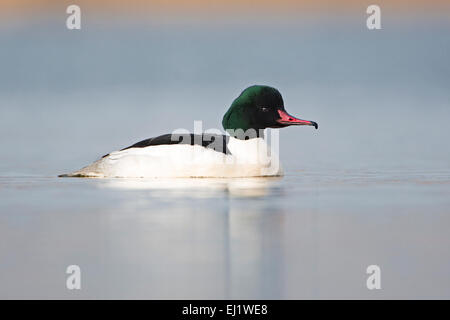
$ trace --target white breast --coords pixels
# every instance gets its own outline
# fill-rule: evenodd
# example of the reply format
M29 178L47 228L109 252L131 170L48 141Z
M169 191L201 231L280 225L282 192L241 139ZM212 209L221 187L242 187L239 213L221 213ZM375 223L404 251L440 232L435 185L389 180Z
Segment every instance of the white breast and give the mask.
M78 171L68 176L101 177L221 177L244 177L267 176L277 176L282 175L282 171L277 154L271 153L264 139L260 138L245 140L241 140L230 137L228 145L231 155L227 155L198 145L160 145L141 148L134 148L113 152L109 155Z

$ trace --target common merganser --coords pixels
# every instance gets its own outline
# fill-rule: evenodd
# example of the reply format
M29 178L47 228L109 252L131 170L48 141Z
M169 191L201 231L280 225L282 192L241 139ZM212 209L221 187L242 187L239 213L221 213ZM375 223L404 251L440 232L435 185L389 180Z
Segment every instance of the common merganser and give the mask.
M276 153L272 151L266 143L264 137L264 128L281 128L293 125L307 125L319 128L316 122L296 118L288 114L285 109L282 97L278 90L272 87L260 85L255 85L245 89L233 102L223 118L222 125L228 134L182 134L172 133L144 140L118 151L111 152L90 165L72 173L60 175L60 177L127 177L131 178L152 177L238 177L281 176L283 172Z

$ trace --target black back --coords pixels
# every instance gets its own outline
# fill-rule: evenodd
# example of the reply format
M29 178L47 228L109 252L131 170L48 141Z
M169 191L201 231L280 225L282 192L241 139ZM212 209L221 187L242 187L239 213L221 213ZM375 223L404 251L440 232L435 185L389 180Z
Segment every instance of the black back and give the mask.
M142 148L151 146L180 144L197 145L219 152L226 154L231 154L227 147L227 144L229 140L229 136L224 135L208 134L194 134L167 134L143 140L120 150L121 151L132 148ZM110 154L105 154L103 158L109 155Z

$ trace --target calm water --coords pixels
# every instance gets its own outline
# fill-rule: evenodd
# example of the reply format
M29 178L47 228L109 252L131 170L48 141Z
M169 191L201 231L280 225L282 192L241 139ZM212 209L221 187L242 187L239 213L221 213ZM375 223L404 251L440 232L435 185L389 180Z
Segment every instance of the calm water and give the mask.
M56 27L60 22L38 22L31 27L1 30L0 76L0 298L396 298L450 298L450 149L447 144L450 138L450 77L448 24L388 24L378 33L361 29L361 21L349 20L344 24L299 24L272 26L193 27L189 28L98 24L75 34ZM281 130L281 157L287 175L281 179L192 179L188 180L60 179L55 175L82 167L104 154L149 137L180 128L193 129L193 120L203 120L204 129L219 128L223 113L243 88L254 83L269 84L281 89L288 112L319 123L319 131L308 128L289 128ZM67 265L78 264L82 271L82 291L68 291L65 287ZM366 267L373 264L381 266L382 290L366 289Z

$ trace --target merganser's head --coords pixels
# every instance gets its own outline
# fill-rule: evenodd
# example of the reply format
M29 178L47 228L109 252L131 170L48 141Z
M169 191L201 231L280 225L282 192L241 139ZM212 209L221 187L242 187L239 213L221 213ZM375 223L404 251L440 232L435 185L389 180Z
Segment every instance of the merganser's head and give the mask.
M281 128L293 125L305 125L314 126L317 130L318 126L317 122L299 119L288 114L284 108L283 100L279 91L272 87L260 85L255 85L245 89L233 102L231 106L225 114L222 121L223 128L228 131L241 129L246 132L249 128L258 131L267 128Z

